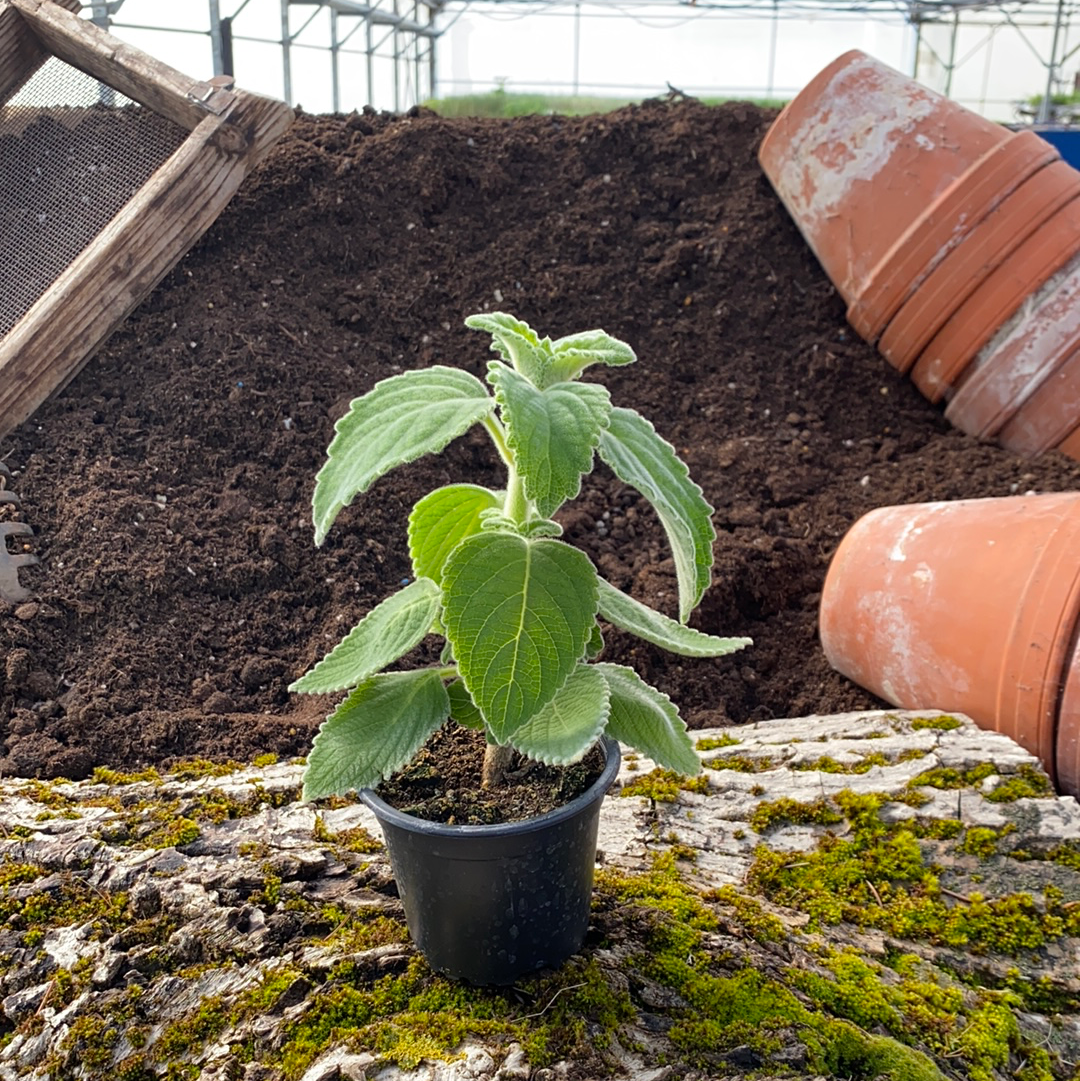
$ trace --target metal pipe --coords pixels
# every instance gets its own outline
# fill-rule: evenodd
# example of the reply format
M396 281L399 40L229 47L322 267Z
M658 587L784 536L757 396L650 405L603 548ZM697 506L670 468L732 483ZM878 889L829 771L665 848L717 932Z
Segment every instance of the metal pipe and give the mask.
M1058 46L1062 29L1064 12L1064 0L1058 0L1054 29L1052 38L1050 59L1047 68L1047 78L1046 89L1038 111L1038 123L1048 123L1052 117L1053 106L1052 99L1054 84L1056 80Z

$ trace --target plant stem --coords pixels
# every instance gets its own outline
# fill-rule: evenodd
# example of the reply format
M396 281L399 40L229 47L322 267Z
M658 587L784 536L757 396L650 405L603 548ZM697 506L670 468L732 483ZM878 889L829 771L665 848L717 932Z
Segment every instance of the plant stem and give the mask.
M529 503L524 491L522 479L517 469L515 457L507 442L505 430L497 418L489 415L482 421L508 470L506 501L504 505L504 514L518 525L525 525L530 517Z
M513 748L508 745L501 746L489 743L485 750L482 774L482 788L487 789L498 786L505 780L513 755Z
M515 466L511 466L508 473L506 499L504 507L504 514L519 526L527 524L529 518L529 504L525 495L523 482Z

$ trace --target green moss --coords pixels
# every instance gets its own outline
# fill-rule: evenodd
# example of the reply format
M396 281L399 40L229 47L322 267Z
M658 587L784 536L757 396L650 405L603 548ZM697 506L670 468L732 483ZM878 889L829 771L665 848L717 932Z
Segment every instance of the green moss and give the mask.
M850 763L842 763L829 756L823 756L793 765L792 768L798 771L814 771L843 774L862 774L868 772L876 766L886 766L892 764L892 760L887 756L879 752L871 752L862 757L858 762Z
M975 787L988 777L995 775L998 769L991 763L983 763L966 772L950 768L941 768L925 771L917 776L910 782L909 787L930 787L942 790L950 790Z
M35 881L48 873L44 867L38 864L15 862L5 856L0 862L0 890L5 890L17 885Z
M1010 802L1023 798L1040 798L1053 795L1053 788L1048 778L1037 769L1029 765L1023 765L1014 773L999 782L985 797L988 801L997 803ZM983 763L970 770L941 769L929 770L919 775L910 782L909 788L930 787L945 790L979 787L984 780L997 774L997 768L991 763Z
M767 771L774 768L773 758L766 756L755 758L744 755L725 755L705 760L703 764L706 768L718 771L731 770L746 773L755 773Z
M705 752L730 746L739 745L741 741L727 733L723 733L720 737L711 737L698 739L695 744L696 749L700 751Z
M797 933L795 929L787 927L782 920L765 910L758 901L739 892L730 884L718 889L706 892L703 896L705 900L734 909L736 918L742 928L756 941L761 943L780 942L790 934Z
M833 1038L824 1055L825 1067L834 1077L886 1081L943 1081L943 1075L926 1055L889 1037L868 1034L849 1024L837 1023L832 1030Z
M250 903L267 908L275 908L281 900L281 892L282 880L279 874L268 864L263 864L262 868L263 876L263 882L262 887L251 894L249 898Z
M151 831L143 840L142 847L162 849L170 847L181 847L192 843L200 837L201 833L199 825L189 818L179 817L168 822Z
M360 854L372 854L384 850L384 844L375 838L363 827L358 827L334 833L327 828L321 816L317 815L313 832L314 838L321 842L341 847L348 851Z
M221 999L217 997L205 998L193 1015L185 1017L167 1026L150 1050L154 1061L162 1062L189 1057L193 1052L221 1034L228 1025L229 1015Z
M646 930L641 953L632 958L632 965L646 977L675 991L685 1006L671 1011L674 1022L667 1035L691 1065L713 1074L725 1053L737 1047L750 1049L766 1061L786 1042L797 1040L806 1046L812 1070L823 1073L832 1066L832 1076L855 1078L904 1078L910 1081L941 1081L942 1076L928 1057L890 1037L869 1035L823 1008L803 1003L791 989L754 968L723 975L714 970L715 961L703 944L703 935L717 928L717 917L705 901L709 898L726 905L734 903L737 912L748 912L747 901L730 887L702 897L680 879L673 859L659 856L648 874L629 877L605 870L598 875L599 903L622 911L632 907ZM895 1021L896 1016L881 1008L877 1012ZM771 934L782 934L780 927L770 927Z
M168 775L172 778L178 780L193 780L211 777L221 777L236 772L245 768L243 764L235 761L214 762L206 759L198 758L193 758L180 763L169 770Z
M159 784L162 779L160 774L153 766L140 771L125 773L103 767L96 767L90 779L91 784L103 784L113 786L126 785L143 782Z
M688 777L673 771L657 768L623 786L619 794L623 797L642 796L658 802L675 802L680 791L687 791L703 794L708 794L710 786L706 776Z
M1011 802L1024 798L1042 798L1054 795L1054 790L1048 778L1032 766L1024 765L1019 768L1017 772L995 787L986 797L988 801L996 803Z
M785 797L774 801L760 803L755 809L749 823L757 833L763 833L778 826L791 824L806 825L832 825L843 821L843 817L827 799L821 798L808 803Z
M912 730L919 730L932 729L944 731L954 730L962 726L962 721L950 715L942 715L932 717L916 718L910 722Z
M917 837L935 840L949 840L957 837L964 832L964 825L959 819L951 818L918 820L912 824L912 829Z
M1009 824L1000 830L984 827L972 827L967 830L962 841L958 846L958 851L975 856L981 859L987 859L996 854L999 841L1005 836L1015 831L1015 825Z
M828 832L811 852L781 853L759 845L747 881L773 902L806 911L818 926L846 922L878 928L896 936L978 951L1016 954L1080 930L1080 908L1070 909L1054 891L1048 888L1041 904L1024 892L990 900L975 892L960 904L942 893L934 869L924 862L916 825L908 821L885 824L879 813L887 798L843 792L836 796L833 821L846 820L851 825L842 838ZM831 801L820 801L807 814L811 821L828 822ZM764 825L776 822L771 813Z
M277 754L270 752L254 757L252 764L258 768L263 768L277 764L279 759Z

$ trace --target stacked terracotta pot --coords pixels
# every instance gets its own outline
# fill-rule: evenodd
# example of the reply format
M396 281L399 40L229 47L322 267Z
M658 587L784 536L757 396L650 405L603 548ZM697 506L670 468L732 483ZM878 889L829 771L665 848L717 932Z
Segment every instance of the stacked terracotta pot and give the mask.
M909 709L936 708L966 713L984 728L1004 732L1038 757L1064 793L1080 795L1080 493L1067 493L882 507L863 516L845 536L830 565L820 604L820 634L826 655L833 667L892 704Z
M827 67L781 112L758 153L764 171L848 306L848 318L857 331L934 401L947 400L946 416L961 429L1032 456L1056 447L1080 459L1080 173L1060 160L1057 150L1031 132L1016 133L982 118L860 52L852 50Z

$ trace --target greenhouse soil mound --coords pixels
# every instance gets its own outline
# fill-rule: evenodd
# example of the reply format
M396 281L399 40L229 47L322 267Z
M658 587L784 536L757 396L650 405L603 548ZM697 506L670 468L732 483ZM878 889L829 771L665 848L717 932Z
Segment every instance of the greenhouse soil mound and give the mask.
M679 702L693 728L872 707L876 700L829 669L816 638L816 607L829 558L847 528L864 512L882 504L1077 488L1080 465L1053 453L1033 462L962 435L846 326L842 304L759 171L754 154L773 114L742 103L713 109L678 98L580 119L446 120L433 115L301 117L203 240L115 334L78 378L0 446L43 562L20 573L33 599L0 608L0 731L3 774L83 777L97 765L128 769L195 756L246 761L259 754L302 755L332 700L291 696L285 688L367 611L410 575L404 520L413 503L434 486L462 479L497 487L502 477L485 437L475 433L381 481L341 515L323 548L314 548L308 505L336 417L377 380L414 366L458 362L481 375L489 355L486 338L462 327L465 315L482 310L508 310L553 337L598 326L634 345L639 364L598 373L618 404L641 410L682 453L715 509L717 569L693 624L711 633L752 636L753 648L717 661L675 658L614 631L608 634L604 659L629 664ZM601 468L561 517L567 534L616 586L674 615L676 575L659 524L641 499ZM429 663L435 645L412 653L409 664Z

